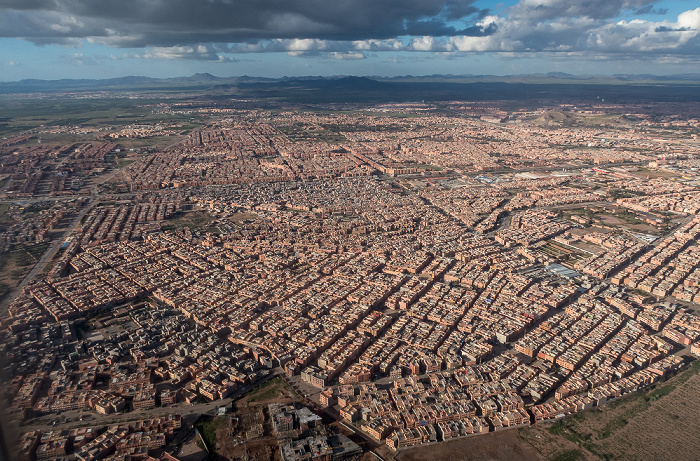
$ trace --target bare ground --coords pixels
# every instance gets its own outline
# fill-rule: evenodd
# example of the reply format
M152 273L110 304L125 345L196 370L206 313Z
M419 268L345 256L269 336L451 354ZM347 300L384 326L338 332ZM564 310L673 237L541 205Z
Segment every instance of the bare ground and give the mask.
M414 448L394 453L385 446L375 449L385 460L408 461L452 460L457 461L509 461L513 460L594 461L602 459L629 460L679 460L700 459L700 382L700 362L694 362L688 369L648 390L631 395L600 408L577 414L556 422L497 432ZM280 454L272 446L274 442L270 435L269 421L265 421L265 435L244 445L240 439L226 447L221 454L228 459L274 459ZM286 400L285 388L277 382L250 394L246 403L240 402L238 414L245 426L246 415L257 412L260 406L272 401ZM364 453L363 460L375 459L371 453ZM233 432L240 433L242 427ZM218 434L220 439L226 434Z
M536 449L519 437L518 430L514 429L490 433L407 450L399 453L396 457L397 461L449 460L454 461L503 461L526 460L540 460L544 459Z
M605 459L626 460L681 460L700 459L700 386L700 362L694 362L689 368L666 381L659 383L649 390L631 395L603 407L578 414L555 423L530 427L521 430L521 437L535 447L546 459L561 460Z

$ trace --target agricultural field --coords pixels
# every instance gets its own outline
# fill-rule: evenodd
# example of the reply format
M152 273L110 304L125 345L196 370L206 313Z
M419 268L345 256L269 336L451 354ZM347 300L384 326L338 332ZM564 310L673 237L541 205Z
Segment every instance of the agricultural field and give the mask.
M440 444L420 447L399 452L393 456L398 461L448 460L469 461L549 460L554 461L639 460L668 460L668 453L675 453L675 459L696 459L696 455L700 450L700 440L693 436L700 430L700 405L696 397L700 390L700 362L693 362L686 370L648 390L625 397L606 406L565 418L554 423L502 431L476 437L469 437Z
M635 393L603 407L568 417L555 423L529 427L520 430L520 438L533 447L546 459L555 460L659 460L668 459L668 453L674 453L674 459L697 459L697 454L700 450L700 441L696 436L700 428L700 401L696 398L700 390L700 362L695 361L684 371L644 392Z

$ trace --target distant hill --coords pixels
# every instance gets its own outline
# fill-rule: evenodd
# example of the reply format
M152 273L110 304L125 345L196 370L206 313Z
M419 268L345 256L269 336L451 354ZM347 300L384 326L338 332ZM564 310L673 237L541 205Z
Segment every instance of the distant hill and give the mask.
M589 101L604 100L608 102L675 102L700 101L700 74L689 74L665 76L642 75L576 76L563 73L500 76L478 75L451 75L405 76L391 78L346 76L320 77L287 77L276 79L252 77L217 77L207 73L198 73L188 77L160 78L133 76L97 80L81 79L47 80L28 79L15 82L0 82L0 94L55 93L88 92L92 91L165 93L196 92L215 97L232 96L250 98L268 98L279 101L317 103L340 102L391 102L457 100L528 100Z
M575 118L571 116L571 115L561 111L555 110L551 110L536 119L535 118L535 122L544 124L548 124L551 122L564 123Z

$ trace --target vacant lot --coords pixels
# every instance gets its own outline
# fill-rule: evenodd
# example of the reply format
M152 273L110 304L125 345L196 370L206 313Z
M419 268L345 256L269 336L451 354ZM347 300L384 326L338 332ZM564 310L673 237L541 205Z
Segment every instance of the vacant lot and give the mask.
M518 430L506 430L482 435L469 437L449 442L441 443L400 452L395 458L399 461L418 461L439 460L462 461L500 461L523 460L540 460L544 459L534 448L518 436Z

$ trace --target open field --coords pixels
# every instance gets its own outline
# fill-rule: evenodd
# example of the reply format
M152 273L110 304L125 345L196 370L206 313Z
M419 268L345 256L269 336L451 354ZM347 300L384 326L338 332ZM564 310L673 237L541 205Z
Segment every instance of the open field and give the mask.
M221 419L216 431L216 454L228 460L256 460L263 461L276 459L275 454L278 450L277 440L272 434L272 428L266 412L261 405L245 409L241 409L235 412L232 418Z
M555 423L521 429L520 437L538 450L545 458L554 460L599 459L642 460L696 459L700 448L700 439L696 436L700 427L700 402L697 398L700 388L700 362L696 361L678 375L656 385L644 392L639 392L597 409L566 418Z
M631 173L641 178L647 179L664 178L674 178L680 176L680 174L676 172L663 170L653 169L654 170L644 167L642 167Z
M296 394L282 378L278 377L264 383L250 391L239 400L237 402L237 406L261 405L272 402L291 402L290 393L294 392Z
M203 124L191 114L173 113L154 113L150 106L159 103L159 100L147 98L136 100L125 97L72 99L62 95L57 95L36 99L17 98L9 96L2 97L3 112L0 121L0 136L10 135L15 133L40 127L69 127L79 125L85 127L118 129L133 124L177 124L176 131L187 131ZM40 137L43 142L69 143L77 140L92 141L103 139L104 131L94 131L83 133L58 131L42 133ZM117 142L129 148L167 145L173 142L175 136L159 136L149 138L137 139L121 138ZM26 142L33 144L38 141L35 137Z
M175 229L188 228L192 229L197 228L204 228L208 227L209 223L215 219L206 211L195 211L193 212L183 214L165 222L162 227L163 230L171 230Z
M523 460L539 460L543 459L535 449L519 437L517 430L507 430L469 437L449 442L435 444L401 452L394 457L398 461L419 461L440 460L463 461L500 461Z
M700 440L694 436L700 429L700 404L696 397L700 389L700 362L693 362L689 367L676 376L661 382L649 389L623 398L603 407L571 416L557 422L522 428L517 430L508 430L405 450L393 455L399 461L448 460L545 460L560 461L591 460L634 460L697 459L696 455L700 450Z
M0 253L0 297L4 296L9 290L13 288L26 276L48 246L48 244L41 243L16 249L8 252Z

